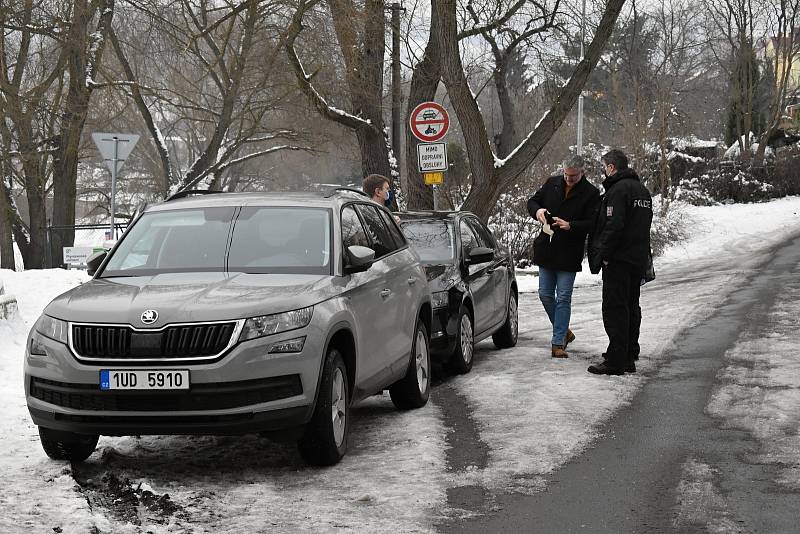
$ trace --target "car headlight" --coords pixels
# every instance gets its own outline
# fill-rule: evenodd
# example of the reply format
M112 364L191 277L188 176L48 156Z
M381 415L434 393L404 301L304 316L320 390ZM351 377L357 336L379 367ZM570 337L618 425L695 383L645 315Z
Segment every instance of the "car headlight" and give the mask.
M309 324L313 313L313 306L309 307L282 313L249 318L246 321L239 339L241 341L247 340L305 327Z
M66 344L68 343L68 323L64 321L42 314L34 326L34 331L44 336L59 342Z
M35 323L30 336L29 347L30 354L42 356L46 356L46 350L45 337L66 344L68 343L68 323L64 321L50 317L46 315L42 315Z
M433 309L439 308L446 307L448 303L448 291L438 291L432 293L432 299L431 304Z

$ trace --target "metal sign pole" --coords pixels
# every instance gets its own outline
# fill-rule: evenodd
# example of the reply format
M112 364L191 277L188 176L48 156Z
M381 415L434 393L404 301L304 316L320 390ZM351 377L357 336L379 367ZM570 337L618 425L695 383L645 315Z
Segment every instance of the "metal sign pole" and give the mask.
M113 153L111 175L112 175L111 184L110 220L111 218L109 239L114 239L115 235L115 202L117 165L118 157L118 148L119 138L115 136L113 138L114 148Z
M577 137L577 155L583 155L583 130L584 108L584 103L583 90L582 88L578 98ZM585 22L586 1L583 0L582 4L581 29L580 61L584 61Z
M434 211L438 211L437 206L437 187L436 185L432 185L433 193L433 209Z
M110 239L114 239L115 235L116 199L116 181L118 172L134 148L139 138L138 134L110 133L92 133L92 138L101 154L104 162L111 172L110 221Z

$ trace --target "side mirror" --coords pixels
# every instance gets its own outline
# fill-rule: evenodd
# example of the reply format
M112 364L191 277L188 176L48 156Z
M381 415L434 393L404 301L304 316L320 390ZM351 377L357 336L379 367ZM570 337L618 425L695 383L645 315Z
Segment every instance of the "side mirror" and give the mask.
M372 248L355 245L347 247L346 252L347 259L345 267L345 272L349 274L352 273L363 272L369 269L375 259L375 252Z
M92 276L96 273L98 269L105 259L107 255L107 251L99 251L94 253L88 258L86 262L87 268L87 274Z
M493 249L485 247L476 247L469 249L465 257L465 262L467 265L471 265L490 262L494 259L494 253Z

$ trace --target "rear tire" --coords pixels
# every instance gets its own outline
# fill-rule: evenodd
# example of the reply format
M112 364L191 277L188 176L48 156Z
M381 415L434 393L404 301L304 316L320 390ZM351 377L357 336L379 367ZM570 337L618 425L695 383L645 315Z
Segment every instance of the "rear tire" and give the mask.
M456 334L456 345L450 358L449 365L453 372L460 374L465 374L470 372L472 368L474 359L474 329L471 316L469 310L462 304L459 311L458 324L458 328Z
M349 430L349 386L347 380L347 369L338 350L330 348L326 358L314 413L298 443L298 448L302 457L308 464L318 466L329 466L338 463L346 453Z
M430 373L431 369L428 332L425 326L418 317L415 329L414 340L412 346L412 357L406 374L402 379L391 385L389 389L391 400L398 409L405 410L418 408L423 406L427 403L430 392Z
M89 435L79 434L63 431L58 431L42 427L38 427L41 444L48 457L57 460L68 460L72 462L81 462L87 459L94 451L99 439L99 435Z
M518 337L518 314L517 299L512 291L509 296L506 322L502 325L500 329L495 332L492 337L495 346L499 349L514 347L517 343Z

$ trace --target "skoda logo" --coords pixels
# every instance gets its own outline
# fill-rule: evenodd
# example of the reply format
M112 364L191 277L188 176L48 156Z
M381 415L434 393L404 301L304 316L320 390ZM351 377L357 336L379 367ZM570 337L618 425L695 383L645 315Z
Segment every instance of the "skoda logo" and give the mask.
M141 322L147 325L154 323L158 318L158 312L154 310L145 310L141 315Z

